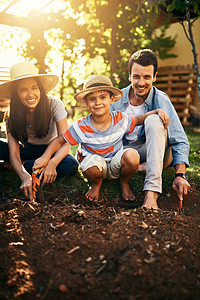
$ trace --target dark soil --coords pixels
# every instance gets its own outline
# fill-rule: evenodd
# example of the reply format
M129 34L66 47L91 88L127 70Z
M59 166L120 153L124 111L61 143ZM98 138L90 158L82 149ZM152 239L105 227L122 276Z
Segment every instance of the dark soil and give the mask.
M85 199L84 194L85 190L80 191L79 184L80 179L77 175L77 188L71 189L68 181L53 185L39 192L36 204L27 202L21 194L14 198L10 198L1 193L0 212L0 299L37 299L104 300L167 299L200 299L200 197L194 186L188 196L183 200L184 212L178 212L179 202L171 187L159 197L159 206L161 210L155 211L140 209L143 199L143 193L137 193L137 200L135 204L123 202L119 196L111 197L109 191L114 182L105 183L102 188L101 196L98 203L92 203ZM116 182L117 190L120 183Z

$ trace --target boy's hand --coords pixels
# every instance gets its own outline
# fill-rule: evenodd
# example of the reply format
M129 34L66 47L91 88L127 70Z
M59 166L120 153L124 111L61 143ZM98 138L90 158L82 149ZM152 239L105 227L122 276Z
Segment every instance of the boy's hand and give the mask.
M83 161L83 157L81 151L80 151L77 149L76 153L78 162L81 163Z
M160 109L158 109L158 115L163 122L165 130L166 129L167 129L169 121L169 118L167 114L164 110Z

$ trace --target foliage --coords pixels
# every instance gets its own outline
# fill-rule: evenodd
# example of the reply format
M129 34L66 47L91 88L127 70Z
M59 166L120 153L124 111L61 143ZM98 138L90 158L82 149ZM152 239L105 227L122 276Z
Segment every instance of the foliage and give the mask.
M193 37L192 26L196 19L200 18L200 4L199 0L177 0L169 1L159 0L155 1L149 0L150 8L152 11L154 8L156 12L159 13L159 9L163 12L164 10L164 13L168 14L169 17L173 18L182 25L184 31L186 36L190 43L191 44L194 61L194 63L197 79L198 94L199 102L199 108L200 106L200 76L198 63L197 58L197 54L196 49L195 42ZM199 113L199 128L200 126L200 111ZM186 21L187 26L188 30L186 28L184 21Z
M168 52L174 46L176 37L170 37L165 35L165 31L168 25L164 23L161 28L160 35L156 34L155 19L155 14L151 12L148 5L142 3L137 1L119 0L88 0L84 1L78 0L68 0L70 1L59 0L60 5L46 11L31 11L28 15L29 20L25 31L27 39L22 42L23 55L27 58L37 62L40 72L54 72L62 78L57 88L57 95L61 97L65 104L67 109L72 108L72 116L74 113L74 107L77 105L73 97L76 92L81 88L85 78L89 75L93 73L105 74L112 78L114 85L121 88L128 84L127 64L131 54L141 48L152 48L162 60L174 55Z
M105 1L96 1L88 0L84 2L78 0L71 2L71 5L74 10L84 13L85 24L88 31L88 35L84 37L86 45L85 52L89 53L90 57L95 57L97 54L103 56L108 71L115 84L120 88L128 84L127 67L130 56L134 51L143 48L149 48L156 49L157 54L163 59L169 57L168 51L175 44L175 38L165 37L165 33L166 25L163 25L160 36L154 34L156 28L154 25L154 18L147 5L139 5L137 1L123 1L119 0Z

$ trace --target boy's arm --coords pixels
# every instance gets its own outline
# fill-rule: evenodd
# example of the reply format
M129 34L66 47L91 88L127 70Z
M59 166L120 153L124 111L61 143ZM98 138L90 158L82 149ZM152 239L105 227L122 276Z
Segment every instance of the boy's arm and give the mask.
M166 129L167 129L169 121L169 118L167 114L164 110L160 109L157 109L147 112L146 113L135 117L136 119L136 126L141 125L143 125L146 118L147 117L150 115L154 114L158 114L158 115L163 122L165 130Z

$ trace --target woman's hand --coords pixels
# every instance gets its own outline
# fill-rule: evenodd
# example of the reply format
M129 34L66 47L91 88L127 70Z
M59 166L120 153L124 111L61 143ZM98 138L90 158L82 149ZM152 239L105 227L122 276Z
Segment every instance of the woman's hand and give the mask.
M54 163L53 159L51 159L46 167L41 173L39 178L41 181L43 177L43 181L42 186L43 186L47 183L51 183L55 181L57 177L57 173L56 168L57 165Z
M48 164L49 160L43 156L39 157L39 158L35 160L33 167L33 171L35 171L39 174L41 174L41 173L45 168Z
M32 185L32 178L30 174L29 173L25 173L24 175L24 179L22 181L22 185L21 183L20 189L23 191L26 198L29 198L30 201L33 202L35 198L35 193L33 192Z
M163 122L165 130L166 129L167 129L169 123L169 119L168 115L164 110L160 109L158 109L158 115Z

